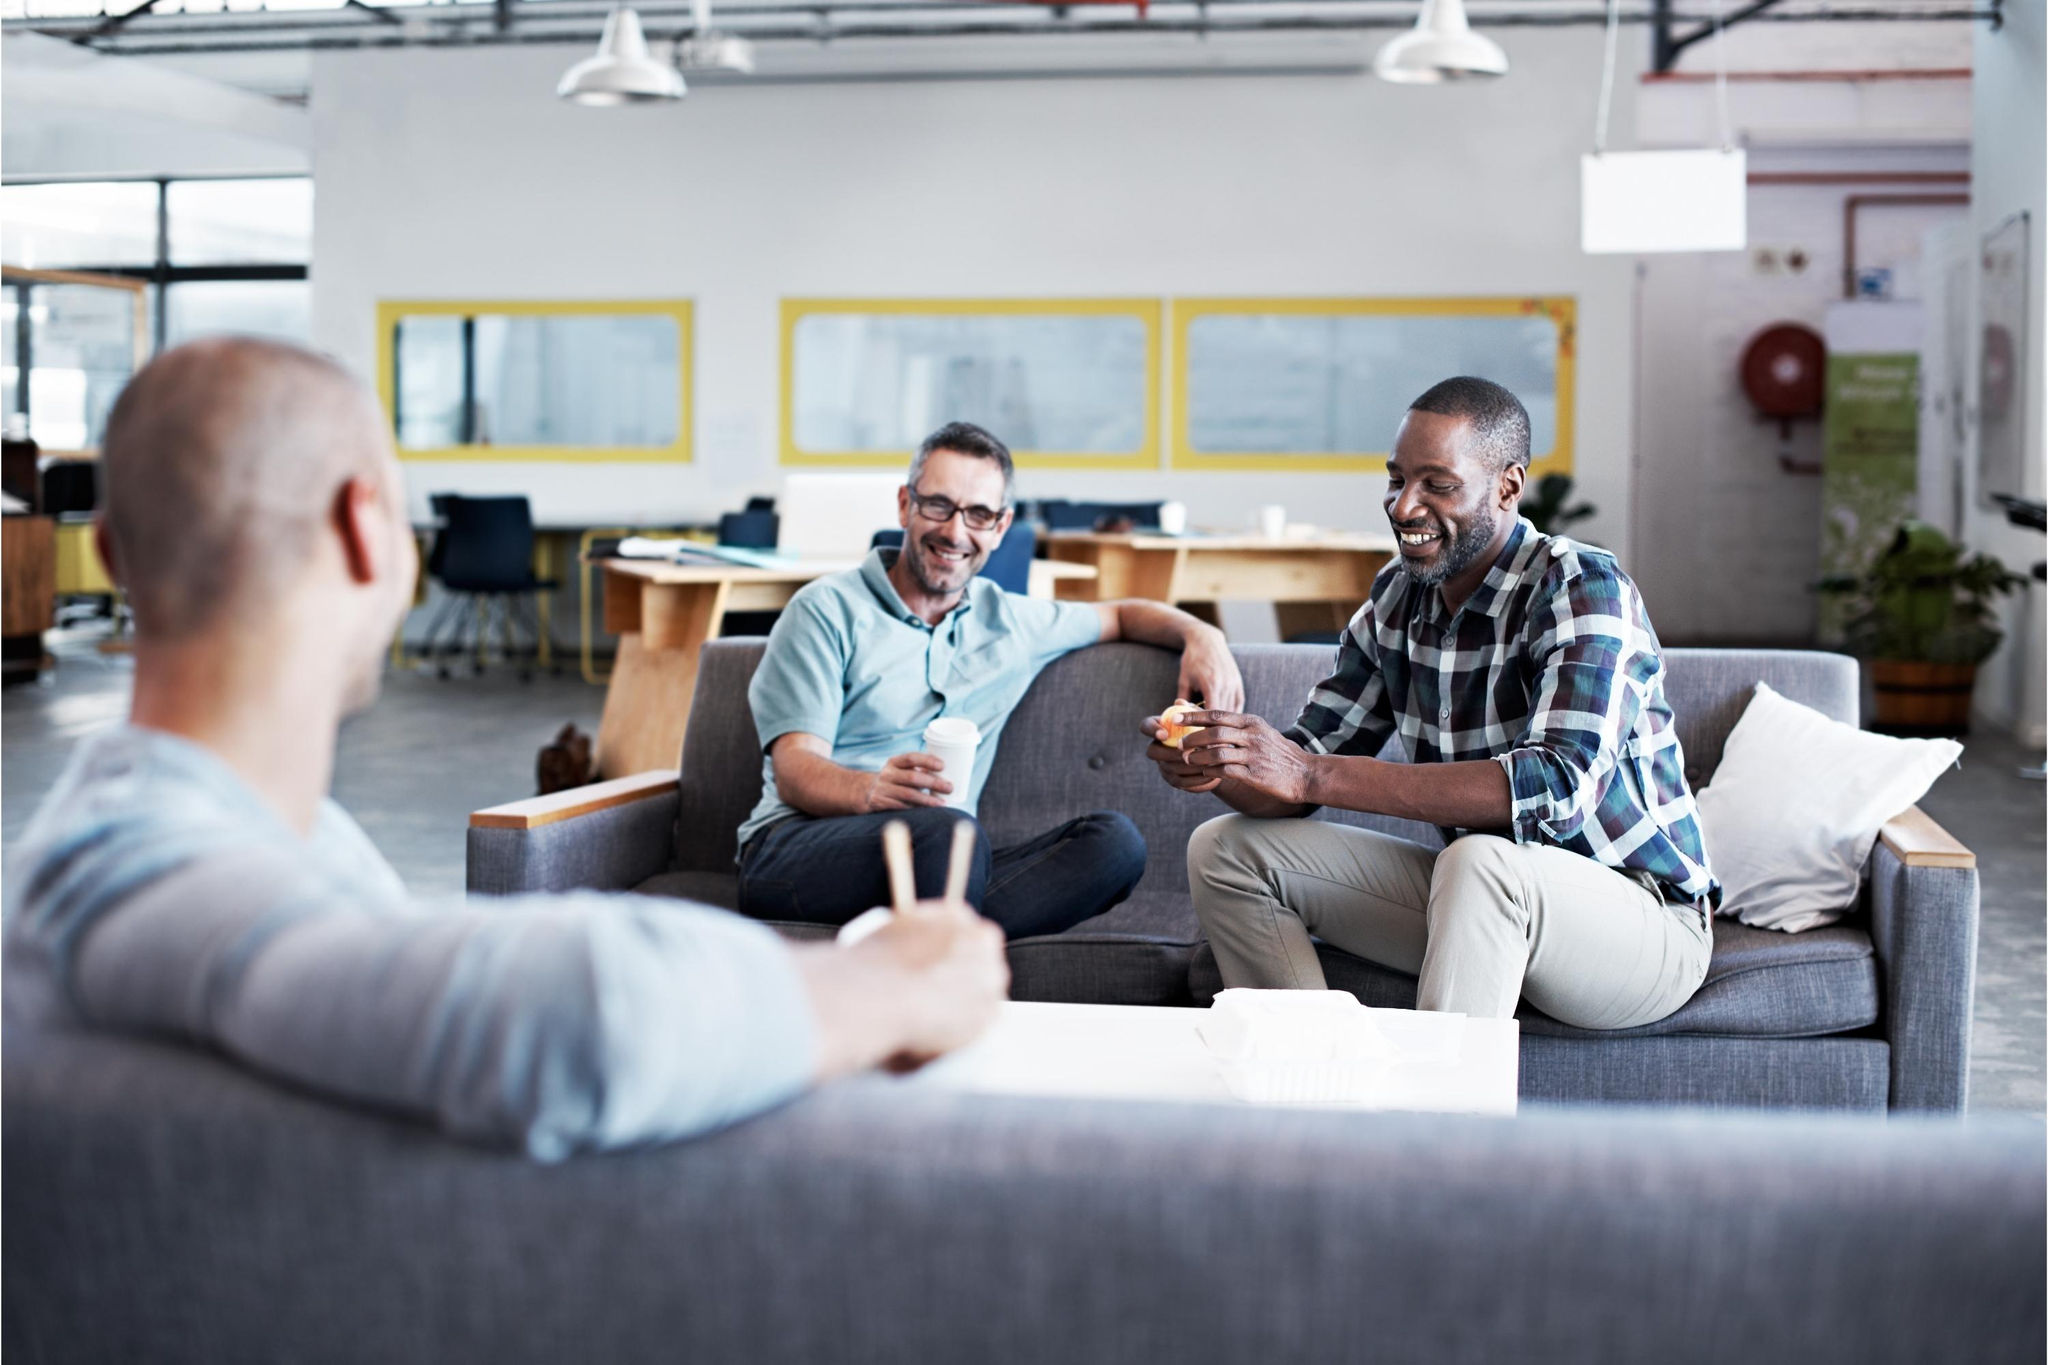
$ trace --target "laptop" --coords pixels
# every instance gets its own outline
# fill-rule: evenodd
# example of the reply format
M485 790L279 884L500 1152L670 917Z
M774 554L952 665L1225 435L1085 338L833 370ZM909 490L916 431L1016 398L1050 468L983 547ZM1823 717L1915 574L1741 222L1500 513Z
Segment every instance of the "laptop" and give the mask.
M902 472L794 473L787 475L775 506L780 519L777 548L782 555L805 560L859 560L867 555L874 532L899 525L896 496L904 481Z

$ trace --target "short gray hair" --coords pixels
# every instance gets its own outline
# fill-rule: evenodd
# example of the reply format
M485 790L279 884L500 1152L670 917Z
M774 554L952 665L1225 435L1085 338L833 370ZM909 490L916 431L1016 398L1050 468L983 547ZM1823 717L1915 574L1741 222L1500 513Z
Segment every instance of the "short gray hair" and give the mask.
M909 469L908 480L910 487L916 488L928 459L934 452L943 450L994 461L1002 472L1004 483L1003 501L1006 507L1014 500L1014 465L1010 450L986 429L972 423L956 421L946 424L925 438L914 455Z

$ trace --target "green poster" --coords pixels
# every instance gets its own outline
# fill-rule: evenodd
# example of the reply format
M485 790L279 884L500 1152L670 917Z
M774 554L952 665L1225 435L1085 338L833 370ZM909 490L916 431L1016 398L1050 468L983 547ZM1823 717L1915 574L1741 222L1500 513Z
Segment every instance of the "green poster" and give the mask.
M1823 451L1823 519L1820 568L1822 577L1861 573L1892 539L1901 521L1914 514L1917 503L1920 356L1911 350L1878 353L1831 353L1828 358ZM1820 604L1818 638L1824 646L1843 639L1844 604L1840 598L1823 597Z

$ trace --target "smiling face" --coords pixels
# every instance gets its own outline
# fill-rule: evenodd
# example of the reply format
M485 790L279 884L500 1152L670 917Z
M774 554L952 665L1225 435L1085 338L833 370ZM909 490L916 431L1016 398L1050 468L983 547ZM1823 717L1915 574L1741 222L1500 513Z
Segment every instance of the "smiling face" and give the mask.
M1513 525L1513 510L1521 493L1525 468L1512 463L1497 471L1474 438L1470 420L1412 409L1403 421L1388 468L1389 484L1384 506L1398 541L1403 569L1420 584L1445 587L1446 596L1462 601L1483 577Z
M899 515L905 534L900 566L923 594L939 600L961 593L1001 541L1014 516L1005 505L1005 482L1002 469L995 461L940 448L929 454L917 476L917 487L899 489ZM972 512L1001 511L993 525L977 530L957 511L942 522L934 519L931 512L962 508Z

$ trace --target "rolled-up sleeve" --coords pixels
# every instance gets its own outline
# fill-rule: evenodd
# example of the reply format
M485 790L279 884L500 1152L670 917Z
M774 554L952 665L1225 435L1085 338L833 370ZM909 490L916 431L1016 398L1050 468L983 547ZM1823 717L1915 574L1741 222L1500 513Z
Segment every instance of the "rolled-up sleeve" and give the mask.
M845 703L845 673L851 645L846 628L809 593L800 592L787 606L771 632L763 657L749 685L748 697L759 741L764 752L785 733L812 733L829 742L836 738Z
M1567 575L1533 607L1529 628L1537 674L1528 726L1513 748L1497 757L1512 784L1512 834L1519 844L1560 844L1574 838L1594 812L1598 797L1634 728L1646 686L1660 668L1653 641L1635 628L1619 575L1594 571Z
M1318 754L1377 755L1396 726L1386 680L1373 648L1366 643L1374 639L1371 605L1367 603L1341 635L1334 671L1314 688L1295 722L1283 733L1307 751Z

